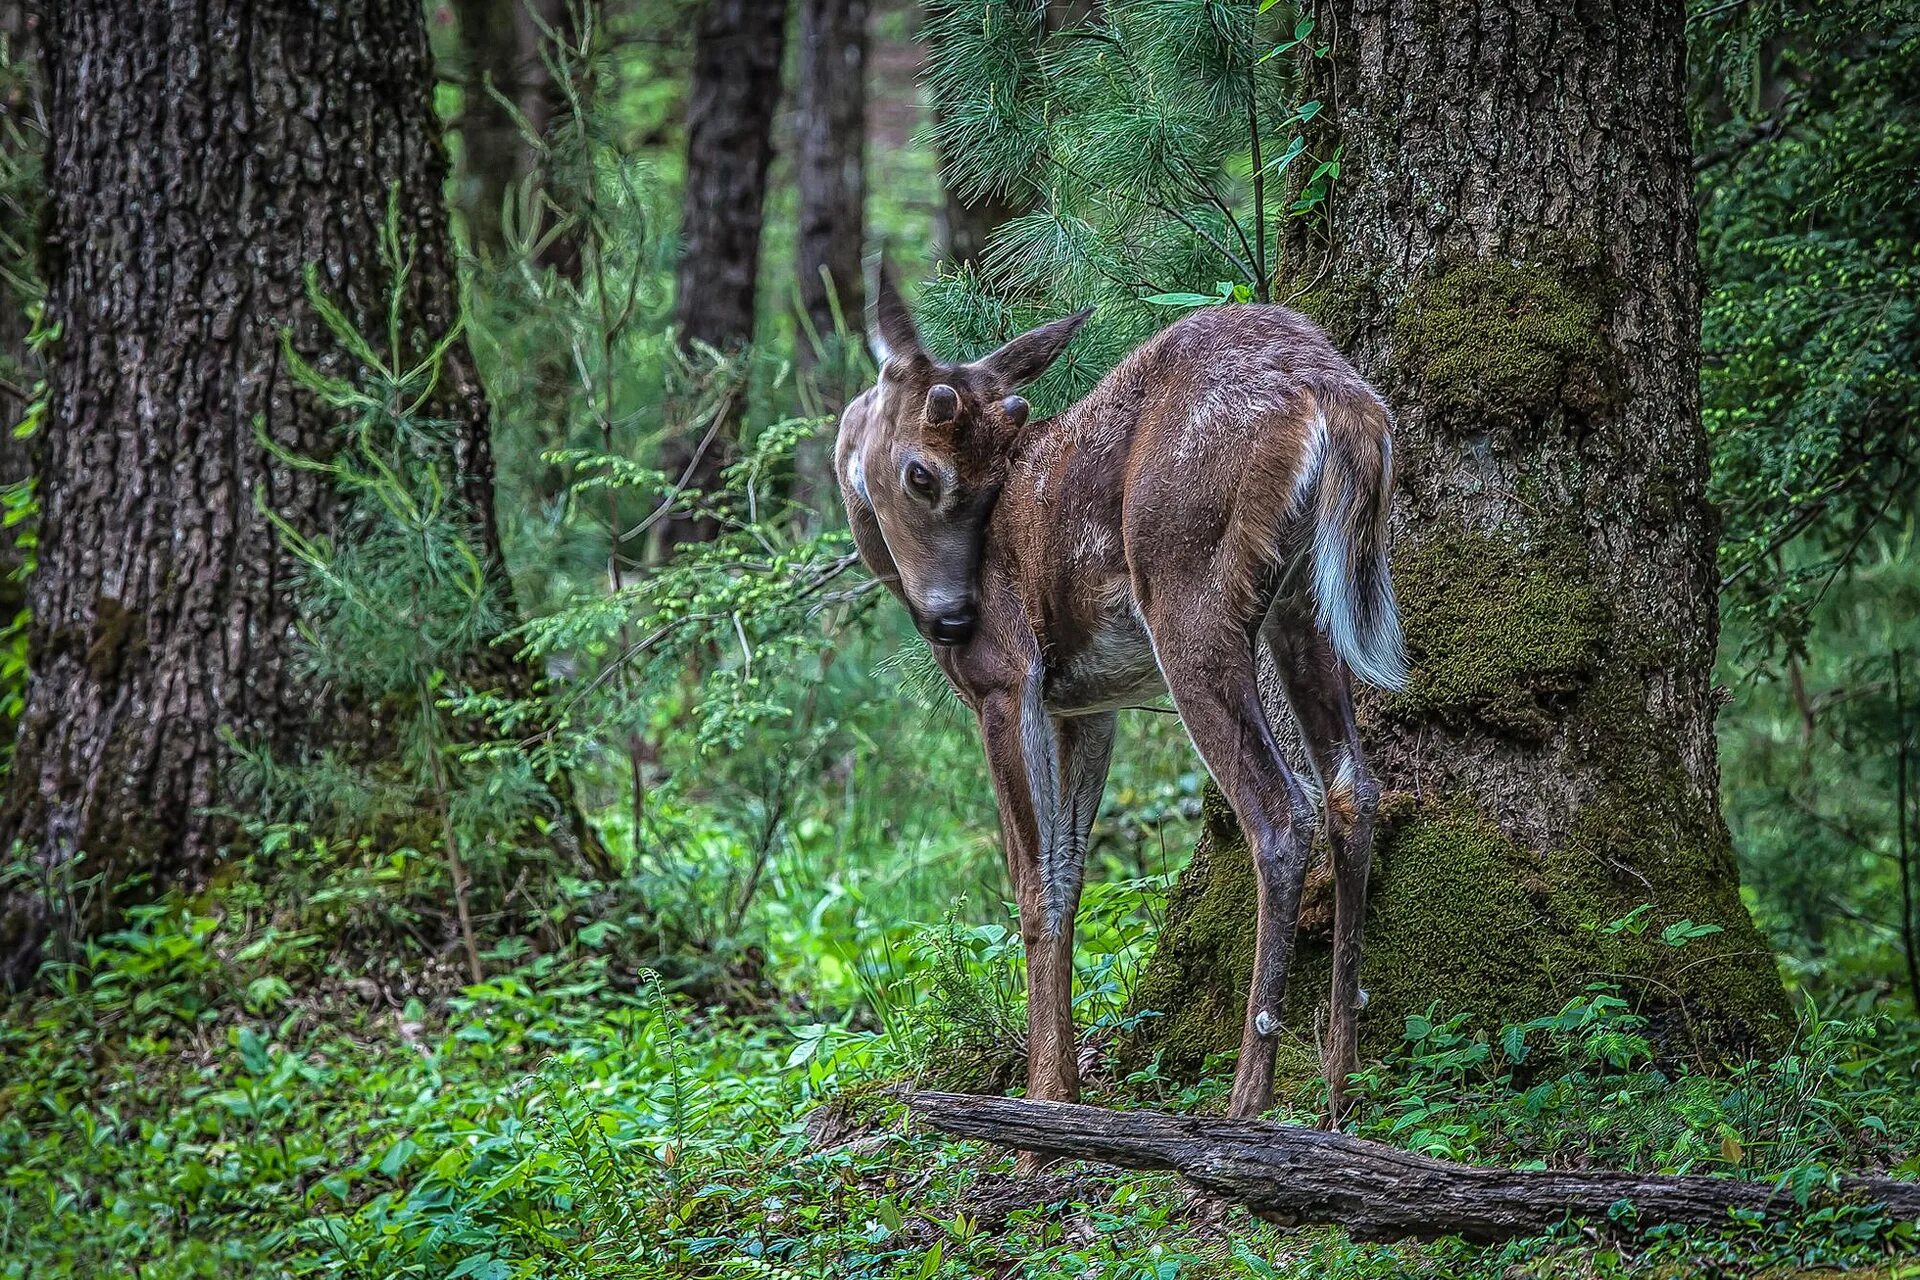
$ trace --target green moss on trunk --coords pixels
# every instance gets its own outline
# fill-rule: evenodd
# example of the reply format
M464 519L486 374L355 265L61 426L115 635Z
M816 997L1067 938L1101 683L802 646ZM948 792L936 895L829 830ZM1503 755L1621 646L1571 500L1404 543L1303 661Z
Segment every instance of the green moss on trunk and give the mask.
M1593 413L1612 401L1605 375L1607 352L1601 334L1602 308L1597 289L1574 274L1539 263L1516 264L1505 260L1471 260L1453 264L1414 288L1396 312L1393 334L1399 369L1415 383L1423 410L1435 422L1483 430L1487 424L1523 425L1544 419L1560 406Z
M1389 700L1386 713L1403 718L1431 716L1458 728L1475 721L1506 736L1529 741L1544 740L1552 731L1562 707L1591 678L1606 640L1608 618L1591 585L1583 551L1574 545L1556 545L1530 550L1511 539L1465 530L1429 530L1396 556L1395 581L1408 639L1411 681L1407 690Z
M1176 1079L1198 1079L1210 1054L1236 1047L1245 1015L1246 990L1251 973L1254 941L1253 912L1257 888L1254 869L1236 818L1216 788L1209 784L1205 791L1204 826L1190 866L1171 900L1152 963L1146 968L1134 996L1135 1008L1154 1012L1125 1047L1124 1058L1137 1067L1158 1053L1163 1070ZM1218 974L1218 981L1196 982L1196 974ZM1197 894L1179 891L1197 885Z
M1569 839L1537 854L1511 839L1465 795L1405 809L1384 825L1376 849L1361 980L1370 1000L1362 1019L1363 1047L1375 1055L1393 1048L1410 1013L1465 1013L1482 1030L1555 1012L1594 982L1613 983L1647 1017L1663 1055L1701 1061L1735 1058L1770 1043L1785 1024L1781 984L1741 905L1726 845L1689 819L1684 779L1678 773L1611 789L1580 811ZM1251 967L1253 872L1244 844L1230 827L1203 840L1199 894L1175 900L1161 946L1136 995L1136 1005L1161 1015L1142 1024L1132 1056L1138 1061L1159 1052L1163 1070L1176 1080L1198 1078L1208 1058L1236 1046ZM1304 933L1297 939L1287 1003L1287 1024L1309 1044L1328 995L1332 959L1325 935ZM1717 924L1721 931L1672 945L1664 931L1684 921Z

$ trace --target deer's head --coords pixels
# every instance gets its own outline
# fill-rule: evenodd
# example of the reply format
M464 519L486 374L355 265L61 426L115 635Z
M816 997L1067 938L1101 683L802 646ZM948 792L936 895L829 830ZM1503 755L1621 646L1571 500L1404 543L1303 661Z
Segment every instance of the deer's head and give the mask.
M883 266L876 294L874 346L882 364L878 384L850 403L840 423L842 481L852 500L870 507L899 577L899 588L917 628L931 643L956 647L971 638L978 616L977 575L985 529L1005 478L1011 444L1028 419L1029 405L1017 392L1046 371L1090 313L1090 308L1026 333L979 360L958 365L940 364L925 350L907 306Z

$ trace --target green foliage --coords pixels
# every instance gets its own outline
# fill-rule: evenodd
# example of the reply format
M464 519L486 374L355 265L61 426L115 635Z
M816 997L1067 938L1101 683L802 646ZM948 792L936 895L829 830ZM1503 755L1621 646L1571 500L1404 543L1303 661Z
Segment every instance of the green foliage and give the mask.
M1721 553L1726 623L1720 676L1735 696L1720 723L1727 808L1757 915L1799 982L1871 1005L1891 989L1911 1003L1914 914L1902 904L1902 877L1911 882L1920 819L1910 782L1902 807L1900 773L1913 777L1914 691L1894 695L1893 663L1920 664L1908 638L1916 603L1913 538L1920 451L1920 289L1920 10L1913 5L1772 3L1703 7L1690 31L1696 79L1702 260L1709 282L1704 321L1703 401L1714 452L1713 489L1726 521Z
M925 334L936 349L970 354L1003 341L1039 320L1094 302L1100 308L1067 357L1039 383L1033 399L1042 413L1083 392L1133 346L1174 317L1170 309L1242 297L1265 297L1273 274L1278 222L1289 213L1278 193L1293 166L1312 161L1292 131L1319 111L1319 103L1291 104L1291 59L1273 56L1312 34L1313 20L1224 0L1121 0L1096 6L1080 26L1052 28L1045 5L952 0L937 7L929 26L932 89L940 108L939 139L950 181L967 194L997 193L1031 209L997 231L983 274L949 271L925 287L919 302ZM1315 178L1322 188L1337 169L1337 156Z
M1910 4L1771 4L1743 6L1698 25L1693 44L1711 73L1700 83L1702 258L1713 286L1705 308L1703 393L1715 454L1715 488L1728 520L1721 560L1746 643L1760 656L1803 647L1815 606L1836 579L1871 550L1876 531L1913 513L1920 427L1920 138L1920 11Z
M1491 1031L1472 1031L1465 1016L1408 1015L1401 1052L1360 1073L1364 1106L1355 1131L1440 1157L1472 1163L1494 1158L1523 1167L1563 1167L1572 1162L1693 1172L1732 1172L1777 1180L1804 1204L1809 1191L1827 1188L1838 1173L1865 1168L1920 1169L1914 1100L1905 1086L1907 1029L1885 1018L1833 1023L1808 1012L1787 1052L1767 1063L1751 1062L1725 1075L1701 1075L1655 1060L1644 1019L1613 984L1596 983L1553 1013Z
M1007 1197L1000 1184L1008 1159L910 1130L887 1105L852 1103L856 1140L822 1148L808 1142L802 1116L828 1098L858 1099L914 1062L890 1033L847 1016L821 1022L696 1011L652 981L622 982L605 938L546 956L498 948L492 978L454 995L423 998L331 967L312 934L281 926L286 903L258 911L247 895L271 883L273 859L252 859L207 913L176 900L137 912L125 930L98 940L42 994L0 1012L0 1130L0 1276L639 1276L966 1277L997 1273L1130 1280L1142 1274L1183 1276L1638 1275L1708 1256L1736 1268L1873 1264L1912 1249L1911 1227L1817 1201L1838 1168L1915 1172L1920 1142L1911 1078L1920 1050L1909 1024L1807 1020L1789 1054L1722 1077L1695 1076L1649 1061L1641 1021L1615 990L1592 988L1550 1015L1477 1038L1439 1010L1408 1019L1401 1049L1363 1076L1359 1132L1456 1158L1721 1173L1776 1182L1809 1208L1725 1231L1566 1233L1494 1247L1352 1243L1336 1230L1283 1231L1233 1210L1224 1219L1188 1208L1169 1179L1087 1171ZM909 982L998 985L1007 967L995 936L964 931L944 961L924 952L899 975ZM1150 937L1128 903L1081 951L1092 971Z
M390 205L381 255L390 272L385 334L373 339L359 331L308 271L308 301L359 371L354 382L322 371L283 342L283 357L298 383L340 415L336 445L325 458L297 454L276 443L263 422L255 427L259 445L284 466L317 474L338 490L344 511L334 538L306 535L272 509L263 486L255 501L300 569L301 675L328 698L343 727L335 747L309 759L277 760L266 746L234 741L236 793L247 798L249 823L260 836L277 824L301 824L344 846L371 838L401 850L434 849L442 858L472 981L480 980L481 964L471 917L468 869L478 851L510 848L500 839L531 813L556 809L524 753L461 751L463 732L449 716L452 692L466 681L511 681L511 671L492 661L493 646L506 623L497 568L486 564L477 515L458 498L466 424L434 415L447 352L460 337L457 327L420 352L408 350L403 335L411 246L400 240L398 208ZM509 869L504 856L487 859L488 881L504 889Z

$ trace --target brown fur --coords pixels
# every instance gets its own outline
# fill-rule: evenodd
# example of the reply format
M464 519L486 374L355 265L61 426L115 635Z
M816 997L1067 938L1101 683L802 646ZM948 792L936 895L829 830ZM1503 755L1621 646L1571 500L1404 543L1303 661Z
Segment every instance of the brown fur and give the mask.
M1259 875L1255 967L1232 1107L1243 1116L1270 1104L1275 1036L1316 812L1308 791L1286 766L1265 719L1255 680L1255 637L1270 646L1329 809L1335 895L1335 971L1327 1066L1335 1114L1354 1061L1360 927L1377 790L1363 763L1345 665L1315 623L1314 538L1346 557L1328 579L1392 605L1384 574L1390 419L1378 397L1303 316L1276 306L1212 307L1183 319L1137 349L1080 402L1053 419L1018 430L1004 400L1060 352L1083 316L1055 323L969 365L939 365L924 354L899 296L883 278L878 307L889 356L880 384L847 409L836 456L858 549L935 643L936 660L980 721L1030 964L1029 1095L1070 1100L1078 1091L1071 1009L1071 937L1087 834L1105 777L1116 707L1166 691L1248 836ZM953 422L929 423L927 404L945 414L955 402L935 387L952 387L959 407ZM914 493L913 480L939 472L938 501Z

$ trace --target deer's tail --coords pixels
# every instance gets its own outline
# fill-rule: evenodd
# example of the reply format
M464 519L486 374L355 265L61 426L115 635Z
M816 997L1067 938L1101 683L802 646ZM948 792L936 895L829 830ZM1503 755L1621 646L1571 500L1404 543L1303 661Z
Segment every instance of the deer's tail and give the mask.
M1302 483L1312 484L1314 495L1313 585L1317 625L1354 673L1369 684L1388 689L1402 688L1408 679L1403 637L1388 561L1392 476L1391 416L1380 400L1365 387L1322 388L1313 459Z

